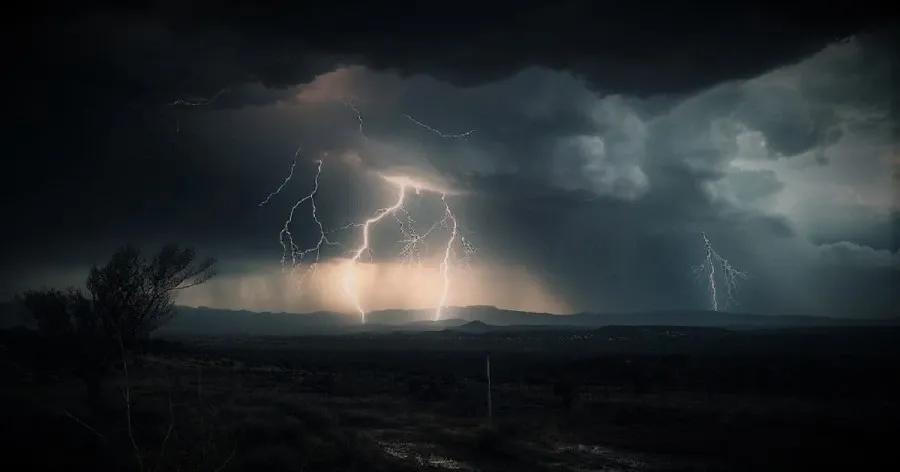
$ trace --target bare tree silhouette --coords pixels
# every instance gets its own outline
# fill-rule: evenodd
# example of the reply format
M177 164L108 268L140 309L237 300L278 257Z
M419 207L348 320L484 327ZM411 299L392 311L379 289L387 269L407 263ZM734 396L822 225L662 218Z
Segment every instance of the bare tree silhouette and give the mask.
M173 317L175 292L204 283L215 275L215 259L206 259L198 262L193 248L181 248L174 243L163 247L151 258L144 258L134 245L126 245L117 250L106 265L92 267L86 281L87 293L71 288L64 290L54 289L30 290L18 295L17 299L30 313L41 332L64 359L62 363L72 367L87 386L89 402L93 408L102 408L100 384L114 362L124 357L126 351L134 352L149 335Z

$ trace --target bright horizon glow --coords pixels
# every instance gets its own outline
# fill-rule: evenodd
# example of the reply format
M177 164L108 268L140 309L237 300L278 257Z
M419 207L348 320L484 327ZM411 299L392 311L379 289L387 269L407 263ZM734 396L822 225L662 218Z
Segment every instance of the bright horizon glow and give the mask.
M276 264L238 275L221 275L204 284L178 293L178 303L187 306L205 306L213 308L257 311L307 313L326 311L360 317L359 313L345 289L349 257L324 260L319 263L316 276L308 278L305 285L298 289L295 277ZM475 262L470 265L458 265L446 274L451 287L445 300L444 307L491 306L507 310L561 314L570 314L575 312L564 298L550 290L538 275L519 265L482 264ZM445 283L440 267L444 255L441 251L423 260L421 266L395 261L357 261L353 266L353 288L360 305L370 312L394 309L423 311L422 320L432 320Z

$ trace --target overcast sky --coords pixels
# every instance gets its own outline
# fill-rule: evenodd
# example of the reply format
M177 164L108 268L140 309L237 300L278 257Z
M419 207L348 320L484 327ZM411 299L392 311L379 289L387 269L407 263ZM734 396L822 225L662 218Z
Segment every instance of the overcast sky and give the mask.
M327 230L366 219L398 200L399 185L384 176L413 177L422 189L406 191L406 210L421 234L445 215L440 192L457 218L459 234L478 249L468 259L457 237L450 258L448 303L559 313L711 308L705 280L691 270L704 259L703 231L719 254L745 274L730 310L772 314L816 314L845 317L886 316L899 292L897 90L892 78L897 53L889 48L896 30L883 25L863 31L864 18L806 28L759 10L738 17L724 7L676 25L667 20L680 12L642 10L638 2L599 13L591 1L525 8L513 16L409 13L368 29L370 11L316 18L218 10L204 15L205 4L195 1L176 13L161 7L139 13L93 12L37 22L21 30L32 47L16 54L24 72L14 80L12 125L4 130L10 172L4 172L3 298L27 287L80 284L90 263L102 263L118 245L133 241L150 250L169 240L189 245L221 261L220 277L184 294L180 302L192 305L298 312L353 309L340 288L347 256L361 241L360 227L332 232L316 276L302 283L282 272L279 234L294 203L312 190L321 160L316 213ZM397 220L389 216L371 231L372 251L357 268L360 300L367 309L432 307L442 292L440 264L450 232L435 229L422 249L421 266L399 257L404 238ZM296 208L290 229L298 247L315 246L319 232L308 201ZM258 205L289 176L293 178L265 206Z

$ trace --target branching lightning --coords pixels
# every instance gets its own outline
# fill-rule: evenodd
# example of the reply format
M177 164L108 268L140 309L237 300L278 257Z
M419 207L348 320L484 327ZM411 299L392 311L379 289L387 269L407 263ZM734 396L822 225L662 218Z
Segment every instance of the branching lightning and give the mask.
M449 205L446 199L446 194L442 194L442 201L445 207L445 211L443 221L449 220L451 225L451 236L447 244L443 260L441 264L441 270L443 281L441 295L438 305L435 311L435 321L440 320L443 308L445 305L449 289L449 273L450 257L453 243L457 237L458 227L458 222Z
M327 236L333 232L348 228L353 225L346 225L327 232L318 215L318 208L315 201L319 190L319 178L321 174L323 164L322 160L317 160L313 188L310 192L297 200L291 208L279 234L279 241L282 247L282 256L281 260L282 268L285 269L289 259L292 274L296 276L296 271L307 259L309 255L314 255L314 259L308 264L307 268L300 277L301 282L316 271L322 255L322 251L325 246L335 246L339 244ZM319 232L318 238L313 246L303 248L299 247L296 243L290 229L295 214L298 208L306 202L310 202L311 216ZM292 179L300 149L298 149L291 167L289 175L276 190L268 195L259 205L261 207L269 203L272 198L280 193Z
M717 266L720 270L719 276L721 278L725 288L725 297L721 305L724 308L736 301L735 297L738 285L738 279L745 279L749 276L744 272L737 269L732 266L729 261L717 253L713 247L705 232L701 232L702 237L705 245L705 257L703 263L694 268L695 273L699 276L706 275L712 310L718 311L720 306L719 301L719 291L717 285Z
M419 233L416 228L416 222L405 208L400 208L394 214L403 238L399 241L403 246L399 253L400 258L408 265L415 265L421 268L421 258L423 254L427 252L427 239L432 232L440 226L440 222L433 223L426 231ZM420 194L418 190L415 193Z
M345 271L343 287L345 293L351 301L360 315L362 323L365 323L366 311L362 306L358 294L358 288L356 284L356 264L365 252L370 251L370 228L386 216L394 213L403 206L406 192L406 187L401 185L399 191L399 197L395 204L390 207L378 210L374 216L362 223L362 240L360 246L355 250L352 258L347 262Z
M421 248L425 243L425 239L438 227L445 227L451 233L445 245L440 270L442 281L441 293L434 314L434 321L440 320L445 308L450 288L450 273L454 244L460 239L467 261L475 251L474 246L459 234L459 223L447 199L447 193L440 193L444 209L442 218L420 234L415 230L415 223L404 206L410 186L418 196L425 189L403 180L385 179L397 186L399 194L397 201L390 207L379 209L372 217L360 224L354 225L362 228L362 240L345 267L343 283L344 293L352 303L364 323L367 312L359 299L356 281L356 266L364 254L371 251L370 232L372 227L390 215L394 216L404 237L400 242L404 245L399 254L408 262L421 266Z
M418 127L430 132L443 139L460 139L465 140L476 131L475 128L462 133L451 134L443 132L417 119L409 114L403 113L402 116ZM358 126L358 131L364 141L368 144L368 137L364 131L364 121L362 113L356 103L358 99L353 96L349 96L342 99L342 103L354 113Z
M458 243L462 251L462 258L467 266L477 251L474 245L461 234L459 222L451 207L446 191L437 190L406 176L382 176L385 182L397 187L398 197L393 205L378 210L368 219L360 223L350 223L327 231L319 217L316 204L323 164L323 160L316 160L316 170L312 191L300 197L291 208L279 234L279 241L283 249L281 262L284 269L290 266L292 274L306 262L307 267L299 279L302 284L307 277L315 272L326 246L336 246L341 244L329 238L330 234L357 227L362 232L357 246L349 252L350 256L343 267L342 287L345 295L360 317L361 322L365 323L367 312L360 299L357 277L357 265L367 253L371 257L372 248L371 231L375 226L391 217L398 224L402 238L399 242L402 246L398 256L406 263L420 267L423 254L427 252L427 240L437 228L445 228L450 234L444 246L443 255L439 269L442 280L441 292L434 311L434 319L440 321L450 294L450 275L454 252L454 246ZM434 223L421 232L417 228L417 223L405 206L410 189L420 196L424 192L440 195L443 206L443 215L440 220ZM297 209L306 202L310 203L312 219L318 230L318 239L314 245L304 249L296 244L290 229ZM300 149L295 152L290 171L279 187L259 203L260 208L266 205L276 196L282 193L286 186L293 180ZM365 143L370 142L364 131L365 125L362 114L352 96L342 100L343 104L353 112L358 123L358 130ZM466 139L474 130L459 134L446 134L405 114L407 119L416 125L445 139ZM313 261L305 261L314 255Z

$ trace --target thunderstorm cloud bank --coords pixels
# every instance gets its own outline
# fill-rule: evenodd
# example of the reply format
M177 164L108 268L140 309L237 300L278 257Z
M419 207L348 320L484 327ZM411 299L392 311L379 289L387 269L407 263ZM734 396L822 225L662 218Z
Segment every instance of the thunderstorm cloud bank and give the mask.
M36 202L34 212L18 212L19 229L48 218L56 225L16 241L5 257L14 269L4 274L7 295L28 286L79 282L88 263L101 262L114 246L129 239L151 247L169 239L192 245L222 260L222 276L181 296L182 304L265 311L353 311L341 291L339 276L349 248L359 239L358 227L333 234L342 245L326 248L316 276L301 288L281 269L279 234L292 205L313 188L318 159L323 163L316 211L327 229L368 218L397 199L397 176L417 182L422 191L407 198L409 215L425 228L442 217L440 193L446 193L467 239L479 249L469 262L455 256L448 305L491 305L516 310L561 313L710 308L706 288L690 269L704 258L703 231L719 253L750 276L741 283L734 310L772 314L812 314L845 317L882 317L892 312L900 262L897 234L900 202L895 191L900 173L896 120L897 92L891 76L897 61L885 35L863 34L798 50L796 56L712 80L681 77L685 84L646 92L593 79L600 73L537 62L471 81L438 73L417 74L380 67L377 61L360 59L333 66L329 54L310 57L324 64L317 73L292 80L241 76L208 106L165 106L183 95L154 99L161 104L128 111L128 120L102 119L80 124L75 145L85 154L105 155L42 184L46 203ZM368 309L433 308L441 287L439 265L447 230L436 230L419 263L397 260L401 237L396 220L373 229L371 259L359 265L360 298ZM308 206L300 206L293 219L292 234L301 246L314 244L318 234ZM146 36L140 44L155 45L175 40L175 34L149 23L129 34ZM258 204L283 181L296 157L293 177L267 205ZM52 154L63 149L35 140L31 152ZM135 58L123 63L139 72L153 67ZM102 129L102 145L84 136ZM220 65L222 75L238 73ZM208 87L209 96L224 88Z

